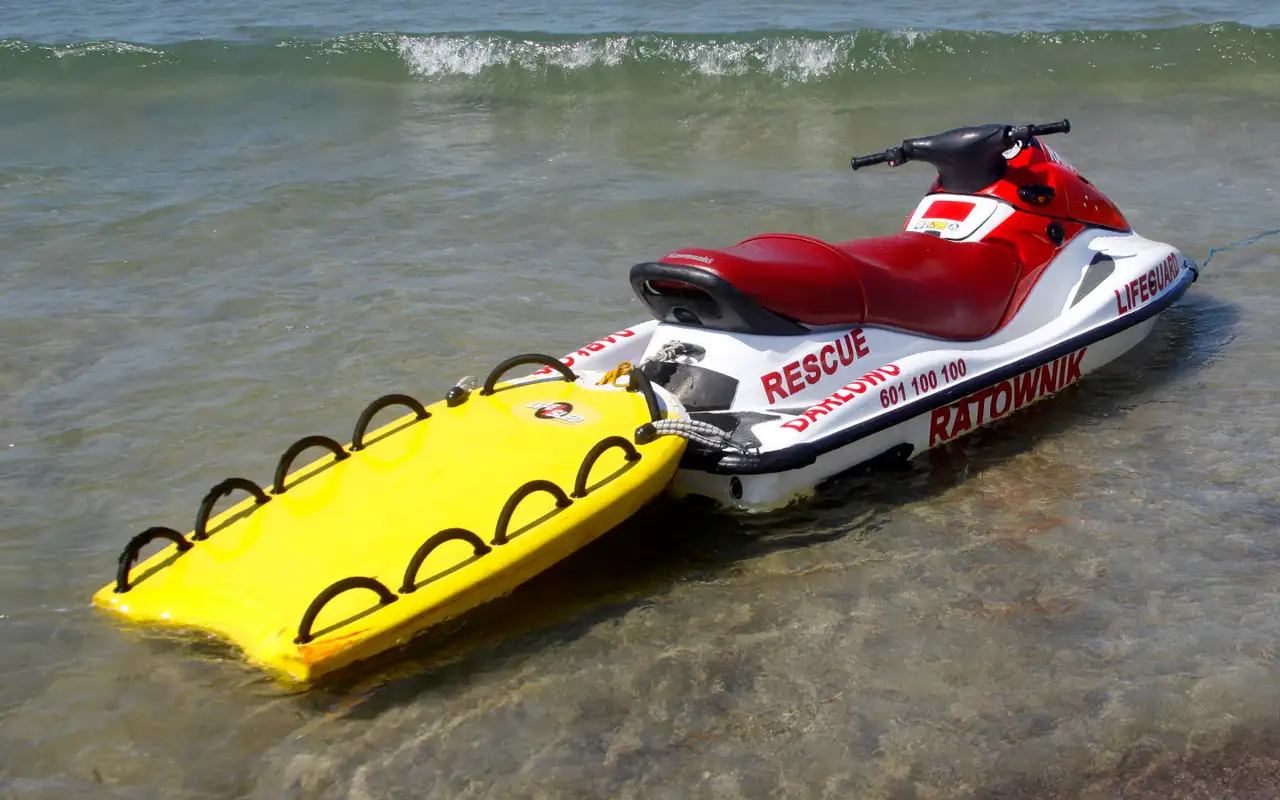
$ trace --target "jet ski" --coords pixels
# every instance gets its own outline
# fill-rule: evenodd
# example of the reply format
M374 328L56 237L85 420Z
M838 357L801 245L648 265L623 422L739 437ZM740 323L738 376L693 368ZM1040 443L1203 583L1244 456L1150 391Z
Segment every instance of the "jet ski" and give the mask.
M630 285L651 317L559 357L522 353L495 366L483 383L466 378L431 406L405 394L384 394L359 414L349 445L321 434L304 437L282 453L269 487L239 476L220 481L203 497L190 529L152 526L130 539L118 558L116 578L94 594L94 604L125 622L209 631L237 645L249 660L293 681L307 682L406 641L418 632L502 595L609 530L665 490L709 497L732 510L763 511L790 504L839 474L908 460L1054 395L1136 346L1197 277L1199 267L1173 247L1138 235L1111 201L1040 139L1071 130L1067 120L1043 125L994 124L954 129L852 159L852 168L925 162L938 170L933 184L897 233L837 243L793 233L766 233L723 248L684 247L630 268ZM373 416L394 405L410 412L370 432ZM218 514L214 505L236 491L249 496ZM296 457L318 447L325 455L296 469ZM157 540L166 546L140 563L141 550Z
M1159 317L1198 277L1198 266L1175 247L1136 234L1116 204L1041 139L1071 131L1067 119L1042 125L985 124L905 140L883 152L851 158L852 169L919 162L934 166L938 176L898 233L834 243L795 233L764 233L723 248L684 247L630 268L630 284L653 318L585 345L560 361L581 367L622 362L646 376L660 395L677 400L688 416L642 425L637 440L676 434L689 440L673 482L674 493L706 496L734 510L771 510L808 495L825 480L848 471L906 461L1062 391L1143 341Z

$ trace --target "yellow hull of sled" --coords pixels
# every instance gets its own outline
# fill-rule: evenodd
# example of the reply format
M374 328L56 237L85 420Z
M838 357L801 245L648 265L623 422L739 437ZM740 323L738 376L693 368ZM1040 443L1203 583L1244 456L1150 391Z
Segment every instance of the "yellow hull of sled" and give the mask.
M680 436L665 436L634 446L633 433L651 418L644 394L584 378L572 383L554 377L500 386L488 396L477 391L452 408L443 401L427 407L427 419L411 413L363 437L363 447L340 446L340 457L329 454L283 478L283 491L263 489L264 503L251 496L186 533L168 532L171 545L129 570L130 552L122 556L125 592L112 582L94 595L94 604L136 623L161 624L216 633L240 647L250 662L301 683L402 643L414 634L506 593L622 522L664 489L673 476L686 443ZM600 454L585 478L578 475L588 452ZM224 486L218 486L203 505L211 507ZM508 525L499 521L507 505L511 506ZM518 489L529 487L523 499L512 500Z

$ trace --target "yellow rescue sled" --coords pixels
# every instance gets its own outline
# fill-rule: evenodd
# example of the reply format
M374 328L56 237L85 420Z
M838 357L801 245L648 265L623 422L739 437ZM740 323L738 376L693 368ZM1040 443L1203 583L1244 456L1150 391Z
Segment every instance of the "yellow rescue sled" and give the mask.
M682 414L678 402L665 403L640 372L585 381L554 358L530 353L498 364L478 392L456 387L445 400L427 407L406 394L379 397L360 415L348 447L324 436L306 436L283 453L267 490L244 478L230 478L214 486L200 503L192 532L154 526L132 538L120 556L117 580L94 594L94 604L133 621L215 632L241 648L250 661L301 683L406 641L411 635L507 592L617 525L662 491L673 476L686 442L681 436L636 436L638 428L669 413ZM555 373L498 384L507 371L527 363L550 367ZM412 412L372 432L365 432L375 413L399 404ZM293 459L313 446L330 450L328 456L291 473ZM212 510L219 499L239 489L250 497L216 516ZM158 539L171 544L134 568L140 549Z

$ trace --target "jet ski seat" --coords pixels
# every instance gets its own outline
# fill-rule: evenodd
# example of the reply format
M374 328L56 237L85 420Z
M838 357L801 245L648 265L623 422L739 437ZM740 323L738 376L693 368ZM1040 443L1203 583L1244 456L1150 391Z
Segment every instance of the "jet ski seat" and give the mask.
M993 334L1000 326L1024 268L1014 247L995 242L956 242L921 233L902 233L834 244L799 234L774 233L751 237L731 247L719 249L687 248L667 254L659 261L633 266L630 282L638 295L659 320L762 335L804 334L808 326L879 325L948 340L977 340Z

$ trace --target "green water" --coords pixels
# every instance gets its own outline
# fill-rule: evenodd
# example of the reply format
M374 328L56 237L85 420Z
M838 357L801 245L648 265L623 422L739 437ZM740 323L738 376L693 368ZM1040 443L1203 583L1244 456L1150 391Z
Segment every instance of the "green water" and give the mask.
M1039 33L1010 33L989 4L942 32L854 6L870 27L844 24L836 6L814 2L809 15L771 22L764 7L700 7L685 17L654 5L547 11L530 23L442 7L445 25L388 4L345 26L338 6L310 31L295 17L252 24L256 8L233 6L222 24L146 5L128 22L112 9L55 19L52 7L21 12L0 48L0 775L0 797L810 796L869 797L1116 796L1118 782L1272 729L1280 706L1280 536L1277 403L1280 245L1273 239L1221 255L1139 352L1071 392L902 475L836 486L815 503L747 520L664 501L508 599L314 693L292 696L217 647L156 639L118 628L87 607L129 535L153 524L189 526L204 490L231 473L264 480L282 448L307 433L344 437L368 399L394 390L429 399L516 351L563 352L645 317L624 279L630 265L682 246L728 244L765 229L849 238L895 230L932 178L922 166L849 172L848 157L959 124L1072 119L1073 132L1052 144L1122 206L1137 230L1202 259L1210 247L1279 226L1280 34L1258 11L1227 6L1188 20L1154 5L1130 14L1105 5L1057 8ZM687 22L649 25L629 13Z

